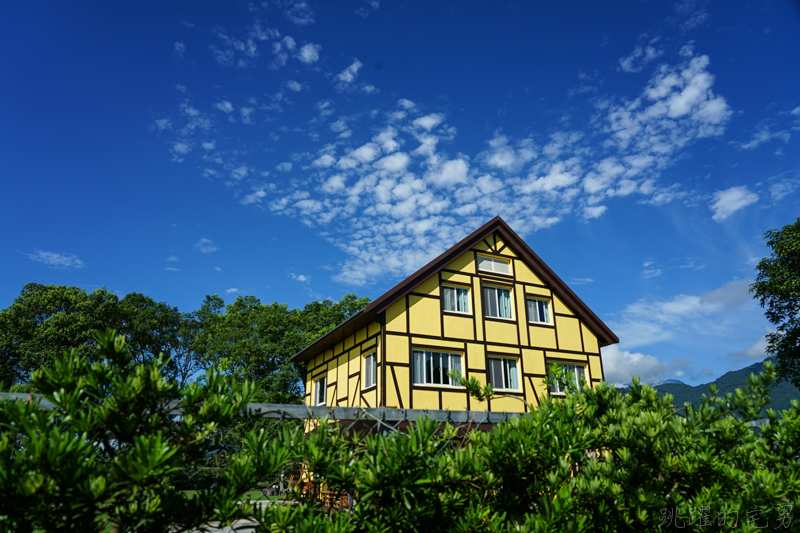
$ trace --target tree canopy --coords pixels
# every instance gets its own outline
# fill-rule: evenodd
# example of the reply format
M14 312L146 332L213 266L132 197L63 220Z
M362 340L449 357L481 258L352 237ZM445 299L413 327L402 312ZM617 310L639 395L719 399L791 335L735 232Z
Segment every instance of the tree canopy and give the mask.
M7 308L0 312L0 390L22 390L30 387L29 379L33 371L50 365L54 357L73 350L90 361L95 355L94 336L107 328L114 329L126 338L126 345L134 364L142 364L155 360L162 352L165 357L164 374L183 386L203 369L215 366L239 381L249 380L257 384L257 396L260 401L282 403L299 402L303 395L302 378L304 368L289 361L295 353L364 307L370 300L348 293L339 301L313 301L302 308L290 309L283 303L262 304L255 296L241 296L228 305L217 295L206 296L199 310L188 313L140 293L131 293L122 298L103 288L90 292L78 287L32 284L24 285L21 295Z
M781 378L791 381L795 386L800 387L800 217L795 223L785 226L779 230L772 230L765 233L766 244L772 251L771 255L761 260L757 266L757 278L750 288L764 309L767 319L777 327L776 331L768 335L768 353L777 356L778 373Z

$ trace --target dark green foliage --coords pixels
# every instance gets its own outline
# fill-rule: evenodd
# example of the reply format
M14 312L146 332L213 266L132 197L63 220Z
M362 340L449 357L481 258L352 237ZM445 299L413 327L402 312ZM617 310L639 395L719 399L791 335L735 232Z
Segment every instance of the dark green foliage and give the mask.
M232 421L252 396L252 387L246 383L235 385L217 373L207 372L203 380L182 388L164 376L165 362L160 358L135 366L122 338L110 330L97 336L97 347L92 358L83 357L77 349L54 361L53 367L32 373L32 383L57 408L49 412L22 401L0 403L0 527L15 531L30 531L34 528L49 531L101 531L110 523L120 531L183 531L213 519L228 521L244 515L248 508L230 505L235 496L254 485L257 479L274 477L290 455L287 449L276 449L263 432L248 435L239 454L230 458L217 486L191 497L164 482L168 475L187 468L188 463L217 453L212 434ZM169 410L177 403L184 409L180 418Z
M44 412L25 402L0 402L0 530L103 531L111 524L118 531L180 531L216 520L227 522L246 517L265 531L391 532L395 531L550 532L628 532L758 530L760 526L797 531L796 516L800 502L800 402L779 415L769 410L770 424L755 432L749 425L769 402L768 390L777 377L774 366L768 361L760 375L749 375L744 389L721 395L715 389L698 404L676 412L671 398L635 381L626 395L604 384L579 390L568 382L565 397L545 396L539 408L487 431L468 431L424 419L408 429L387 436L346 431L323 421L306 437L295 423L268 430L241 431L236 445L220 446L219 432L233 427L235 413L253 396L251 385L235 386L214 371L182 390L163 376L164 361L157 359L135 366L124 348L124 339L106 333L92 357L81 357L76 350L55 362L49 370L33 373L32 382L58 409ZM303 499L298 505L254 507L236 502L238 495L297 463L305 465L306 479L317 479L322 489L347 491L355 497L352 509L328 515L319 502ZM172 476L217 455L225 456L214 485L192 497L175 488ZM185 409L181 419L168 414L170 402L179 402Z
M757 277L750 289L765 309L767 319L777 327L777 331L768 335L768 353L777 356L779 375L800 388L800 217L795 223L785 226L780 230L771 230L764 234L768 247L772 249L770 257L762 259L757 266Z

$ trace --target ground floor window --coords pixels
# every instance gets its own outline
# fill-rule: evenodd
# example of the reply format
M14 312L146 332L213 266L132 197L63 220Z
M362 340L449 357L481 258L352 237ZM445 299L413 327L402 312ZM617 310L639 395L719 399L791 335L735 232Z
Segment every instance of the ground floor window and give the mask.
M489 381L495 389L503 389L520 390L517 366L517 360L512 358L507 358L489 357Z
M562 369L564 373L564 377L569 380L574 382L579 389L581 385L581 380L585 380L586 376L585 371L585 365L579 364L575 364L557 363ZM549 392L555 394L562 394L566 392L566 387L559 383L555 383L549 388Z
M461 364L461 354L435 351L421 350L413 350L413 380L415 384L440 385L450 385L454 386L459 384L452 380L448 374L451 369L462 375Z

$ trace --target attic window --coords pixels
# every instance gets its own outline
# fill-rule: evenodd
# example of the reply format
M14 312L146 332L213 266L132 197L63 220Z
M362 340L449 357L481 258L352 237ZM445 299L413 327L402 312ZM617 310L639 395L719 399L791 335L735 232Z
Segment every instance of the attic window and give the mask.
M477 259L478 270L509 275L510 273L510 264L509 260L493 257L478 254Z

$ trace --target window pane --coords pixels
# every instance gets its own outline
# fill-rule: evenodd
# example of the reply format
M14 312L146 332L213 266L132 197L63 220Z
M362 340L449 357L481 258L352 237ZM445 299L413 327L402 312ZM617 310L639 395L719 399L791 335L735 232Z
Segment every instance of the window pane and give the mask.
M497 358L489 358L489 375L490 383L496 388L504 388L503 375L502 360Z
M545 301L539 301L540 308L541 314L540 312L541 321L548 323L550 322L549 311L549 302Z
M450 361L452 370L453 370L460 375L462 375L461 370L461 355L451 354ZM456 384L452 383L452 379L450 384Z
M433 353L425 351L426 373L423 380L423 383L433 383Z
M492 271L491 259L489 257L478 255L477 259L478 265L478 270L485 270Z
M498 297L498 303L499 313L497 316L504 318L511 318L511 305L510 294L508 290L504 289L495 289Z
M414 350L413 355L413 382L417 384L424 383L424 352Z
M485 316L496 317L498 316L497 302L496 297L496 289L493 287L484 287L484 304L486 308L485 311Z
M448 375L449 367L449 358L450 360L449 354L444 353L440 354L441 359L441 372L442 384L450 384L450 379Z
M512 359L505 359L506 365L507 365L506 370L508 384L508 388L513 389L519 389L518 377L517 370L517 364L516 360Z
M440 353L436 352L432 352L432 378L431 383L436 384L442 384L442 373Z
M580 381L581 379L585 379L585 369L586 368L581 365L576 365L575 368L575 376L576 384L579 388L580 386Z
M456 289L454 288L445 286L443 287L444 303L444 310L449 311L457 311L456 307L455 296Z
M461 312L467 313L470 311L469 300L469 290L460 288L457 291L458 299L457 306L457 310Z
M529 299L527 301L527 306L529 321L534 322L540 322L539 315L539 309L537 304L537 300Z

